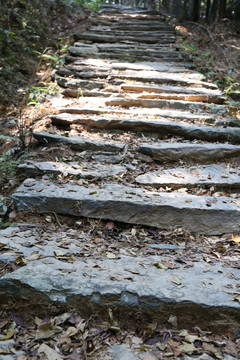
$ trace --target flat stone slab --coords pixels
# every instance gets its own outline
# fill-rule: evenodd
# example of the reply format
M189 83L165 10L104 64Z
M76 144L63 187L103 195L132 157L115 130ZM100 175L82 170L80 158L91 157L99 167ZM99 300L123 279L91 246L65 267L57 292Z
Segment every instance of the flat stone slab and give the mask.
M179 325L185 322L184 318L187 311L188 318L193 318L190 322L194 325L199 324L199 320L207 319L209 325L216 326L217 322L222 321L228 326L232 321L240 323L240 304L234 300L234 293L230 291L229 286L237 288L240 274L239 270L226 267L220 273L221 261L216 265L210 265L203 261L190 268L180 264L177 269L168 269L164 270L157 268L157 264L162 263L162 257L158 256L141 257L119 256L111 260L105 256L96 259L89 258L77 259L72 263L55 258L51 254L30 262L11 273L5 274L0 280L0 296L10 296L11 298L38 301L41 296L50 302L63 304L72 307L84 306L85 309L114 307L118 309L142 312L150 311L161 316L166 319L173 314L177 316Z
M74 61L72 65L67 65L66 67L72 70L77 66L79 71L83 66L83 71L87 71L95 69L99 71L104 69L109 70L109 69L118 70L124 70L147 71L153 71L166 72L166 71L174 73L178 73L183 72L187 74L190 73L196 72L190 69L195 64L189 63L178 64L166 62L160 61L162 62L155 62L151 61L147 62L138 61L134 63L120 62L115 60L105 59L96 59L90 57L86 59L79 59L73 58Z
M240 201L226 197L220 197L216 198L207 196L196 196L174 192L170 193L148 191L143 189L113 184L108 184L101 187L94 186L89 188L83 186L68 184L58 185L53 183L42 181L36 181L32 179L27 179L16 191L12 196L16 207L19 210L31 211L37 208L40 213L53 212L60 214L89 217L123 222L133 224L138 224L167 229L177 226L183 227L197 233L209 235L228 233L240 230Z
M161 142L161 143L152 145L148 144L144 144L140 146L139 151L148 156L163 163L166 162L172 162L181 160L192 161L196 163L207 163L217 161L221 161L233 158L239 158L240 154L240 146L237 146L229 144L203 144L181 143L178 142L174 143Z
M185 122L170 121L163 119L137 119L133 118L129 119L119 118L114 119L112 118L84 118L80 115L73 115L65 113L58 115L52 115L50 117L54 124L62 124L69 125L73 123L76 123L92 127L104 129L122 129L134 131L152 132L161 134L162 135L173 135L180 136L186 139L198 139L211 142L218 141L222 142L229 141L236 143L240 143L240 128L204 125L198 124L190 124Z
M154 99L148 99L146 94L141 96L143 97L133 98L128 97L122 98L114 98L106 101L106 106L119 106L128 108L131 107L135 107L158 108L167 108L177 110L200 111L204 112L209 111L215 114L222 114L228 111L228 106L224 105L217 105L205 104L201 102L197 102L197 100L192 101L186 100L187 101L181 100L175 100L167 99L167 95L165 99L158 99L158 95L154 95Z
M100 151L98 150L105 151L113 152L117 151L121 151L125 148L125 144L110 142L98 141L94 141L88 138L79 136L80 137L70 137L62 136L58 134L53 134L46 132L35 132L33 135L35 139L44 144L55 143L59 143L64 144L71 147L72 149L82 151L87 150Z
M90 90L97 89L101 89L104 87L105 83L104 81L94 81L88 80L74 79L66 78L56 75L58 76L55 76L57 82L59 86L66 88L78 88Z
M78 40L84 40L91 41L95 43L113 43L127 41L127 42L132 41L142 43L147 43L151 44L156 43L174 43L175 41L175 36L164 35L156 37L152 36L151 37L147 36L123 36L125 35L118 36L114 36L110 34L100 34L92 32L88 31L90 32L86 32L78 34L74 34L75 39Z
M71 97L78 98L82 96L85 97L109 97L113 95L113 93L100 91L77 90L78 89L65 89L62 93L63 95L67 97ZM120 94L118 95L122 96L124 95ZM115 96L117 95L115 94L114 94Z
M133 74L127 75L129 74L120 74L116 76L116 78L126 80L132 80L142 82L146 82L160 84L162 83L167 84L175 84L191 86L195 86L203 87L211 89L218 89L216 85L212 83L205 82L197 79L193 77L192 78L183 74L169 73L165 73L161 74L161 73L154 75L150 76L152 75L145 73L141 74L140 70L139 72L134 75Z
M65 120L65 126L68 122L70 123L74 123L75 119L72 115L72 117L67 116L67 114L92 114L101 115L106 114L110 115L113 120L119 120L117 117L118 114L127 114L130 118L126 118L125 120L134 120L131 117L137 115L143 115L153 116L154 120L156 120L156 116L160 117L176 119L183 120L190 120L191 122L195 120L203 122L214 123L216 122L216 116L210 115L207 113L201 113L201 114L194 112L178 110L167 109L149 108L133 108L129 109L112 107L98 107L100 108L93 107L89 107L81 106L83 107L78 107L60 108L59 110L61 114L57 119L54 114L51 117L53 121L61 121L63 125ZM104 100L101 101L105 102Z
M214 90L208 89L201 87L185 87L166 85L161 85L159 86L155 85L151 85L127 84L123 84L119 87L123 90L129 92L134 92L139 93L137 92L143 93L141 92L154 93L156 94L161 93L177 93L182 94L197 95L201 96L202 95L209 96L209 98L215 98L220 97L224 94L219 90Z
M18 165L17 169L21 174L25 174L27 176L36 176L45 174L49 174L56 175L63 174L67 176L76 176L80 178L105 178L120 174L126 173L126 167L119 165L111 165L113 164L104 165L100 163L88 162L72 162L68 163L48 161L42 162L32 161L28 161L24 163L19 165Z
M143 185L149 185L157 187L164 186L168 186L176 188L183 186L189 187L196 186L213 186L217 188L240 188L240 169L228 168L215 164L211 165L207 165L188 167L180 167L165 169L159 171L149 172L139 176L135 179L137 183Z
M153 49L142 49L130 48L126 49L119 47L120 48L116 48L114 47L110 48L105 47L105 48L99 46L95 46L91 48L87 48L77 45L79 46L70 46L68 49L70 53L74 56L87 56L93 54L97 54L97 56L106 55L114 53L116 53L123 56L140 56L140 57L144 55L149 57L160 58L188 58L188 55L179 51L177 51L174 49L161 49L157 50Z

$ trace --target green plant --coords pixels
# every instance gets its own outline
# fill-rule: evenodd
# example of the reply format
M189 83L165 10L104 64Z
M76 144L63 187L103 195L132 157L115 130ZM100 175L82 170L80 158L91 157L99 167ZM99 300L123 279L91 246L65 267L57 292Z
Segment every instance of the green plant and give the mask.
M27 88L25 89L26 93L27 105L30 106L30 105L39 106L41 102L43 102L45 99L47 95L54 95L57 93L58 89L57 84L52 82L46 83L48 82L43 82L39 84L43 86L36 86L29 88Z
M185 51L192 54L198 54L198 49L194 44L186 42L184 42L180 44L180 47L182 51Z
M5 153L0 156L0 182L3 183L8 179L13 178L16 174L16 169L18 162L18 160L13 157L14 156L8 153Z

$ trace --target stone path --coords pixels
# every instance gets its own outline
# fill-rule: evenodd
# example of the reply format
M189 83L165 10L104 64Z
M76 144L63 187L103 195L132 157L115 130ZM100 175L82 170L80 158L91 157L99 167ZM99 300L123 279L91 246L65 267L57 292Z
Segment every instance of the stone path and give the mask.
M232 117L220 90L196 71L190 56L176 47L174 30L161 16L138 13L104 13L92 16L87 32L75 34L76 43L70 47L64 64L55 71L54 78L62 89L62 103L48 119L48 128L33 134L38 144L38 152L34 154L33 159L19 165L18 170L24 181L12 196L16 211L24 213L44 213L49 222L56 221L57 227L52 230L30 225L21 225L0 231L1 263L15 263L14 271L6 273L0 280L0 296L38 300L39 295L52 302L69 306L84 306L88 309L107 307L152 313L166 321L172 313L178 317L180 326L194 326L200 323L205 327L217 328L220 322L225 327L240 323L239 310L239 252L237 248L230 264L220 257L219 249L212 258L210 248L196 252L192 249L169 243L169 238L178 231L192 239L204 239L210 244L225 240L234 247L231 236L240 232L240 169L238 160L240 152L240 128L238 120ZM81 218L107 220L108 234L111 244L108 250L100 233L92 238L81 226ZM114 251L114 228L120 223L131 224L130 233L134 241L119 242ZM134 253L144 239L136 234L149 230L162 235L149 244L150 253ZM73 215L80 229L63 227L58 218L62 215ZM99 253L92 250L92 243L99 247Z

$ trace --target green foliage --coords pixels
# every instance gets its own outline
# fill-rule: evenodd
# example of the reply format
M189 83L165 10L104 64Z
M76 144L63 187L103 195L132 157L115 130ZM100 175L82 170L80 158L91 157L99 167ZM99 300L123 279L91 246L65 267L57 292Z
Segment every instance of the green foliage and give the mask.
M196 54L198 53L198 49L197 48L194 44L188 42L184 42L180 44L182 52L183 51L185 51L192 54Z
M45 99L47 95L54 95L57 93L58 89L57 84L55 83L50 82L50 83L43 82L39 85L43 85L41 86L35 86L30 88L26 88L26 93L27 105L30 106L30 105L39 106L41 102L43 102Z
M14 159L14 158L11 154L5 153L0 156L0 184L5 182L7 180L5 179L10 179L14 177L16 174L16 169L18 162L18 160Z

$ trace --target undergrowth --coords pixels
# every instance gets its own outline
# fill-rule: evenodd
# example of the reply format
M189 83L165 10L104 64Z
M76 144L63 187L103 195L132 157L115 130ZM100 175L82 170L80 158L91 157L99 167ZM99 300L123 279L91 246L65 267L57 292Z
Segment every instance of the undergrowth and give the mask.
M78 23L86 17L86 13L82 9L82 2L77 0L43 0L40 2L37 0L24 0L12 1L0 0L0 93L0 103L7 104L12 103L12 97L16 95L18 88L24 87L26 81L35 75L36 68L39 64L39 60L50 61L57 65L60 59L56 52L57 52L64 42L66 47L65 37L56 35L65 34L67 28L71 28L74 24Z

